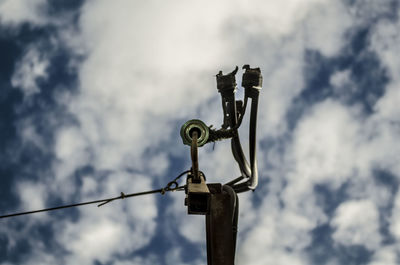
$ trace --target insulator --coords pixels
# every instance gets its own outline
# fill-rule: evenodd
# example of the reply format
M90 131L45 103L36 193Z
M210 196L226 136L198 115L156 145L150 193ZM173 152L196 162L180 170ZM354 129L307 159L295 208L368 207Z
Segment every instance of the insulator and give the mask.
M208 141L209 137L209 129L204 122L200 121L202 120L193 119L188 121L184 124L182 126L180 132L180 134L182 138L184 144L190 146L192 142L192 133L197 130L198 136L198 145L199 147L204 145Z

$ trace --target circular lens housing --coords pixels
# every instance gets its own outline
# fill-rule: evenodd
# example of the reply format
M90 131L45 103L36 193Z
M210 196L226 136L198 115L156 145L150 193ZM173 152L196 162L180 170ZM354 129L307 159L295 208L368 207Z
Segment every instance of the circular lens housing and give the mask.
M198 145L199 147L204 145L207 141L209 137L209 128L200 120L195 119L187 121L185 124L182 125L180 132L180 134L182 138L184 144L190 146L192 142L192 135L194 131L197 131L198 139Z

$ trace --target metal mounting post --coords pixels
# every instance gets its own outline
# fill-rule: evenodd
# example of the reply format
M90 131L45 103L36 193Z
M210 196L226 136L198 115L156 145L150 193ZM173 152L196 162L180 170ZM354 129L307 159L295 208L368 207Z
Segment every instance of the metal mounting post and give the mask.
M193 182L195 183L199 183L201 182L199 174L198 157L198 136L199 136L197 131L193 131L193 132L191 135L192 139L191 150L192 170L193 178Z
M191 173L188 175L187 180L186 196L185 203L188 207L188 214L198 214L203 215L209 213L210 203L210 193L208 188L205 182L205 178L203 174L199 172L198 159L198 139L199 135L198 130L194 130L190 133L191 141L191 154L192 166Z
M211 195L210 202L210 209L209 214L206 215L206 229L207 251L207 257L208 265L233 265L235 257L236 240L238 213L238 203L237 196L231 187L225 185L223 186L219 184L208 184Z

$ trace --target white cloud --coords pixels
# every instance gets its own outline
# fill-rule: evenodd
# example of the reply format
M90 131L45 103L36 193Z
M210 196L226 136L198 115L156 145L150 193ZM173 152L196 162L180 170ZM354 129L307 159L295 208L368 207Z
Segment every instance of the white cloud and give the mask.
M64 237L63 242L67 243L66 248L73 253L70 261L82 264L85 263L90 263L92 259L97 259L105 263L109 257L113 252L122 253L127 252L129 244L126 239L126 231L129 231L129 228L118 222L111 220L104 220L96 221L91 218L85 222L81 221L78 225L82 230L77 234L77 225L69 225L64 228ZM132 234L131 237L140 235L136 234ZM67 234L68 238L65 238L65 234Z
M248 207L244 208L241 204L241 215L239 221L239 234L237 252L237 256L238 264L246 263L257 264L308 264L309 262L304 250L311 242L312 237L310 232L316 225L315 217L311 216L307 213L297 210L300 208L286 207L282 207L279 195L267 192L261 206L257 208ZM255 213L256 217L247 216ZM314 211L317 215L318 208ZM240 197L242 203L244 198Z
M317 184L323 184L328 185L334 190L339 188L349 177L353 176L355 167L357 167L357 161L353 160L353 156L356 149L354 145L359 128L347 108L333 101L328 100L315 106L310 111L299 123L293 134L293 141L288 147L284 160L286 167L270 177L275 178L283 178L288 183L284 186L274 185L271 191L281 198L287 210L303 217L310 223L309 227L303 233L312 229L318 225L326 222L327 218L321 207L314 192L314 186ZM295 232L300 233L301 229ZM281 166L276 165L277 169Z
M356 87L354 83L351 79L351 73L349 69L342 71L338 71L332 74L329 80L330 85L333 87L333 90L340 98L341 94L348 94L348 91L356 92L357 87Z
M187 208L184 204L185 194L183 193L170 194L171 198L172 196L173 203L167 207L167 223L170 229L174 229L173 227L177 228L178 233L190 242L200 244L205 243L205 217L198 215L187 215ZM174 235L168 235L172 237Z
M336 229L333 235L335 242L345 245L363 245L370 250L374 250L380 246L381 236L379 232L379 213L375 205L371 201L365 200L361 200L359 201L348 201L341 204L337 209L334 217L331 222L331 225Z
M329 185L332 190L336 190L344 183L350 183L347 195L357 201L344 202L336 211L336 215L331 222L337 229L333 237L338 242L346 245L350 244L363 244L370 249L378 249L382 238L379 231L379 213L376 207L387 207L391 201L390 191L388 187L375 183L372 170L377 167L396 171L395 161L399 149L388 147L389 143L394 147L396 134L387 124L373 115L369 118L363 117L358 108L345 106L338 102L329 99L311 107L299 122L293 133L293 140L287 142L282 159L279 154L282 150L271 150L267 157L273 156L277 159L269 160L271 170L267 173L271 180L266 188L259 187L268 195L264 198L263 203L257 210L258 217L247 221L254 224L254 228L244 234L243 252L239 252L240 259L253 261L252 256L256 257L254 262L274 263L262 252L270 253L273 248L283 255L290 255L285 252L286 247L297 247L298 260L302 260L302 249L309 244L311 239L310 231L318 225L328 221L313 190L315 184ZM288 218L293 222L286 222L284 216L293 216L297 218ZM244 227L252 227L247 222ZM255 249L254 245L261 246ZM282 225L282 231L278 228Z
M351 84L350 74L351 74L349 70L344 70L346 71L342 71L336 72L331 76L330 81L331 85L338 88L341 87L348 85L350 82Z
M259 34L260 32L264 32L264 34L273 38L279 38L283 36L291 34L297 29L298 23L302 22L308 14L309 11L317 5L324 2L319 0L304 1L292 0L287 0L278 2L254 1L251 5L246 1L238 0L231 7L234 13L232 14L237 14L238 19L243 25L241 26L244 30L246 32Z
M394 206L392 210L392 214L390 222L391 222L390 227L392 233L397 239L398 241L400 238L400 216L399 212L400 206L400 195L399 192L396 196L394 203Z
M304 68L302 43L296 37L287 42L283 42L280 50L276 50L277 54L276 61L265 66L261 66L264 75L263 88L260 98L259 111L259 132L260 137L275 136L283 134L287 130L285 120L285 116L294 98L301 92L304 87L304 78L302 72L303 66Z
M40 51L39 52L39 47L32 47L28 48L26 52L20 61L16 65L16 70L12 77L11 82L14 87L20 88L23 92L25 97L28 97L38 93L40 93L40 88L37 83L38 78L45 80L48 78L47 70L49 66L49 61L46 57L46 54Z
M6 24L14 26L26 22L41 25L45 24L47 17L43 14L43 9L46 5L46 0L2 0L0 3L0 22Z
M117 260L113 262L113 264L118 265L157 265L162 264L156 255L151 255L148 257L143 258L141 257L136 257L124 260Z
M372 261L369 263L367 264L372 265L393 265L398 264L397 260L397 256L396 249L393 247L389 247L383 247L376 252L375 253L372 258Z
M342 71L338 71L332 74L330 78L330 84L333 88L333 92L335 95L337 97L345 102L360 89L353 81L351 78L351 71L348 69Z
M400 93L398 88L400 83L400 79L398 74L400 71L400 63L395 59L400 50L398 44L400 40L400 36L397 29L400 25L399 20L392 21L388 20L382 20L375 26L371 36L371 43L370 48L378 54L381 62L387 71L390 78L390 81L386 88L385 96L378 101L376 105L376 111L380 114L380 118L386 120L399 122L400 111L397 105L400 99Z
M57 239L60 244L66 248L70 253L66 258L67 264L87 264L96 259L102 262L109 262L112 256L116 254L126 255L146 245L154 235L156 226L155 219L158 215L154 196L149 196L145 197L141 197L131 200L112 202L99 208L94 205L80 208L80 219L76 222L70 222L70 221L58 223L62 228ZM109 176L100 183L102 191L102 197L109 197L118 196L121 191L127 194L136 191L151 190L151 181L144 176L140 175L132 176L125 173L117 173ZM90 190L84 189L87 193L82 196L84 201L98 199L99 193L94 193Z
M350 16L349 12L345 6L341 4L333 4L333 2L322 2L319 4L314 6L307 15L309 16L304 22L306 43L307 47L311 49L316 49L326 56L332 56L337 55L341 48L343 47L346 30L352 27L354 22L354 18Z
M175 248L168 253L165 257L165 264L170 265L187 265L191 264L196 265L204 264L205 259L203 260L190 260L190 263L187 263L183 261L181 257L182 255L182 248L178 247L179 248Z
M88 152L88 144L80 130L75 127L68 127L60 129L60 133L57 135L55 147L54 146L55 155L59 162L56 162L56 178L60 181L70 176L74 171L76 169L89 163L90 155Z
M21 137L24 145L32 144L34 146L38 148L42 151L44 152L48 152L50 148L46 143L42 136L38 131L35 123L33 119L29 118L25 118L27 119L21 120L20 120L16 125L18 133Z
M29 211L33 209L41 209L45 208L45 204L44 204L46 197L45 188L43 185L36 183L32 181L26 181L24 182L20 182L19 181L17 190L20 195L20 197L22 201L22 210L20 211ZM41 219L45 218L45 214L39 214L38 215L31 217Z
M247 33L252 31L248 30L245 34L249 34L248 39L257 39L262 57L258 53L256 58L252 57L253 52L252 48L241 47L246 59L260 65L264 76L263 89L260 100L259 122L261 137L282 135L286 131L285 116L295 97L299 95L304 88L304 55L305 49L314 49L326 56L333 56L337 54L345 42L345 32L351 28L352 19L341 2L325 1L288 1L279 5L273 2L267 2L257 10L264 15L265 10L275 10L281 8L287 4L293 8L287 9L293 13L278 12L279 16L283 13L286 24L285 30L280 30L281 23L268 23L268 18L256 17L270 26L263 28L259 28L252 34ZM248 46L247 39L242 39L243 44ZM263 36L263 40L258 40L257 35ZM248 23L240 27L250 28ZM255 18L248 21L257 21Z
M359 132L358 124L347 108L333 101L328 100L315 106L311 111L299 124L296 129L294 137L294 147L293 152L296 170L293 182L307 182L309 179L312 183L331 182L337 187L350 175L356 162L352 156L356 151L354 145L358 145L355 141Z

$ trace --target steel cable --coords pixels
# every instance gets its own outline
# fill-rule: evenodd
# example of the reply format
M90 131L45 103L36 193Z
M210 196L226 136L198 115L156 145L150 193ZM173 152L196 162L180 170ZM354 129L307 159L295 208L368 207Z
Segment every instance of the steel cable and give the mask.
M185 186L178 186L177 180L185 174L189 173L191 170L186 170L180 174L172 181L168 183L166 187L159 189L134 193L126 194L125 195L122 191L120 196L104 199L96 200L85 202L60 206L48 208L37 210L22 212L9 214L0 216L0 219L12 217L37 213L42 212L57 210L68 208L76 207L91 204L99 204L98 207L113 201L116 200L140 196L157 193L165 194L165 192L172 191L179 191L184 190Z

